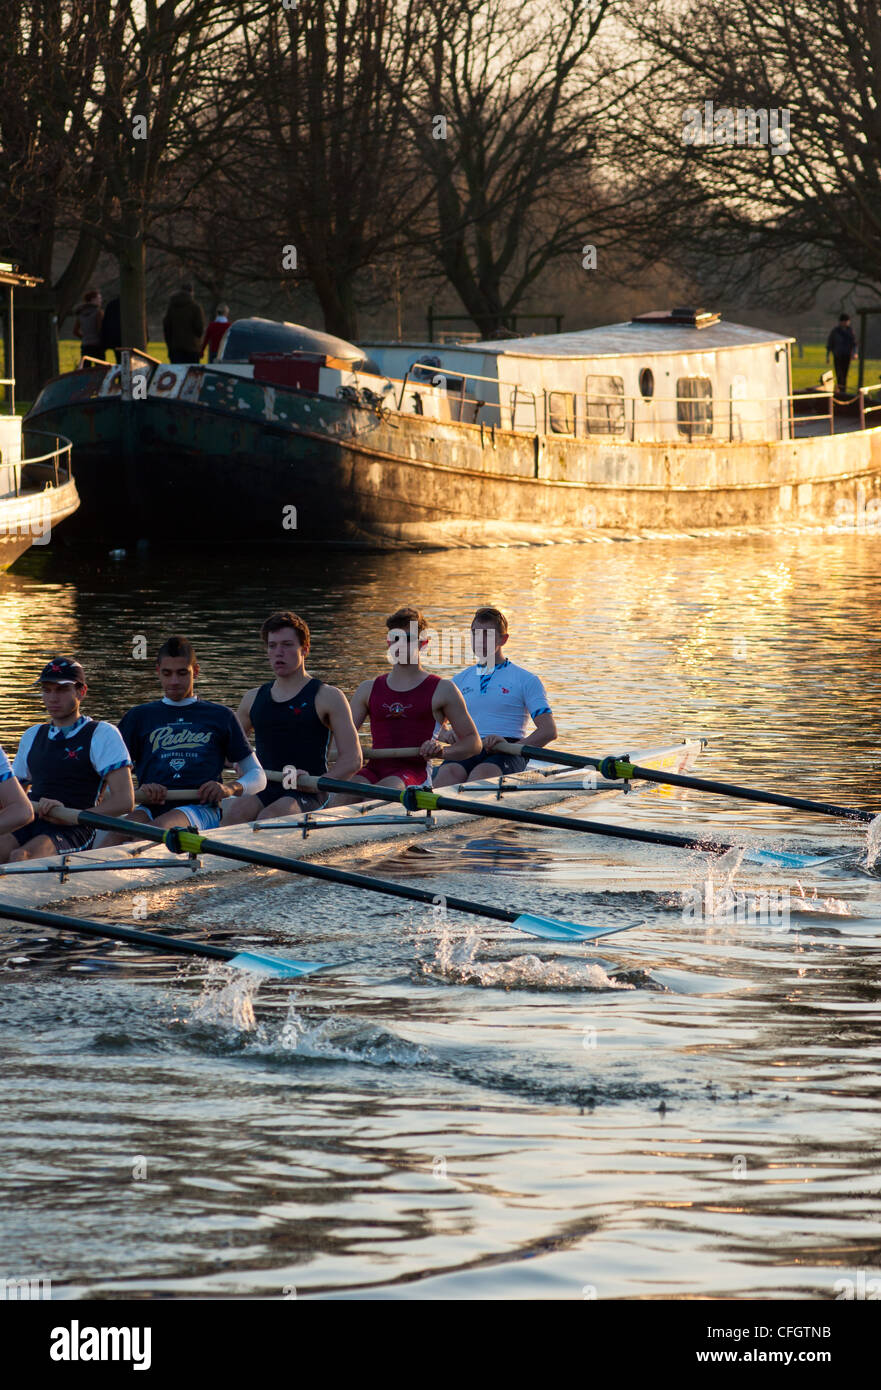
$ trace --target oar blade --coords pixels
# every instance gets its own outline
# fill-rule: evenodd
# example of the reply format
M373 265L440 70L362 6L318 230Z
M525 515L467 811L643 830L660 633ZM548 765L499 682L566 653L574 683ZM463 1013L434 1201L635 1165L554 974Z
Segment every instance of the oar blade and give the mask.
M589 926L557 919L551 919L532 914L520 914L510 925L528 934L544 939L560 941L585 941L626 929L631 924L627 923L613 926Z
M753 850L745 852L743 862L759 865L771 865L799 869L808 868L824 864L830 856L802 854L791 852L780 852L765 850Z
M318 963L293 960L288 958L278 958L250 952L241 952L230 958L228 965L257 974L289 978L305 976L321 970L332 968L328 963Z

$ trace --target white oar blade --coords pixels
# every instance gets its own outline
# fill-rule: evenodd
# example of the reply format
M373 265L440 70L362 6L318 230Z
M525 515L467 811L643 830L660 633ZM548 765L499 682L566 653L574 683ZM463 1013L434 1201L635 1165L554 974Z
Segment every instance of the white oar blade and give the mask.
M332 967L325 963L305 962L266 956L248 952L241 952L228 961L231 966L254 973L279 977L299 977Z
M829 856L808 855L791 852L759 851L747 851L744 856L744 862L755 864L768 864L797 869L813 867L825 863Z
M531 914L520 914L511 925L528 934L545 939L561 941L584 941L625 929L632 924L626 923L615 926L599 926L595 927L554 919L549 919Z

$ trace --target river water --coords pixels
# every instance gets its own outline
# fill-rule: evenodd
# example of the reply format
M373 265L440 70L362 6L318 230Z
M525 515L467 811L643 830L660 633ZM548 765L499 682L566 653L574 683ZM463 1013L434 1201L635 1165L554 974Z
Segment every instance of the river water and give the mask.
M497 904L630 928L588 948L560 947L354 891L257 871L154 891L147 926L294 953L339 965L295 988L276 982L255 988L212 968L49 935L6 922L0 929L0 1049L4 1081L0 1161L5 1176L0 1275L51 1278L53 1297L205 1296L430 1298L784 1297L830 1299L879 1275L881 881L867 870L866 827L750 803L655 789L590 810L607 822L717 835L743 846L814 848L830 862L796 872L706 861L699 855L562 832L465 826L424 848L353 854L351 866ZM198 647L201 694L233 704L264 675L258 625L273 607L299 610L313 626L312 671L347 690L384 667L384 615L407 600L421 605L438 631L433 658L450 662L477 603L496 603L510 615L510 657L542 673L560 726L560 745L582 751L628 751L699 734L710 740L697 772L881 810L881 538L869 531L494 549L398 556L261 552L110 557L34 549L0 584L0 631L5 669L0 738L8 750L41 712L29 684L52 652L75 652L87 666L90 713L116 719L132 703L155 697L148 652L170 631L185 631ZM743 890L740 918L707 913L709 884ZM91 902L79 914L130 922L132 898L116 895Z

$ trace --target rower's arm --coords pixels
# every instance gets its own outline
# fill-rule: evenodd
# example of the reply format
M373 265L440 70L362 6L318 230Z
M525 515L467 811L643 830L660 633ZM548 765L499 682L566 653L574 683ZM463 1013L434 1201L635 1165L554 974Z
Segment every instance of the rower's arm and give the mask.
M449 721L454 739L444 747L444 757L448 760L454 761L475 756L481 752L481 741L474 724L468 712L462 695L456 686L449 680L442 680L436 688L433 704L433 711L438 722Z
M29 824L34 819L34 809L16 776L11 776L0 782L0 834L8 834Z
M555 741L558 735L557 727L551 710L547 710L534 718L535 729L524 741L539 747L544 747Z
M356 731L360 729L368 715L370 694L372 690L373 681L371 679L361 683L354 692L350 702L352 723Z
M125 766L108 772L105 779L105 793L99 805L94 808L104 815L118 817L123 817L133 810L136 804L130 766Z
M363 763L360 743L349 704L341 690L327 685L321 687L316 705L319 715L330 730L336 749L336 754L332 768L333 777L346 781L362 769Z
M240 723L245 733L250 736L253 732L253 728L250 717L252 707L258 688L253 688L244 695L236 712Z

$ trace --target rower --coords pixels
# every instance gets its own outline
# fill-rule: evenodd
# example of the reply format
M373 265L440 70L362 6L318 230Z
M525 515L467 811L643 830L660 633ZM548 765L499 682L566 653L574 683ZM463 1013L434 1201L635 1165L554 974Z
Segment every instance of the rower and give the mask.
M466 759L480 750L480 740L461 695L452 682L425 672L421 665L421 653L428 643L426 619L415 607L401 607L387 619L389 658L393 668L389 673L360 683L351 700L353 722L358 729L369 715L373 749L418 747L420 756L410 759L376 759L350 780L402 790L407 787L431 785L427 759L445 752L444 746L432 736L436 726L449 722L455 742L446 751ZM344 804L353 799L336 793L329 804Z
M522 756L493 751L500 741L521 742L526 735L529 718L535 726L529 737L530 744L541 747L550 744L557 736L557 729L543 684L538 676L513 663L502 654L508 640L508 624L505 615L498 608L482 607L477 610L471 624L472 646L478 662L452 678L453 683L461 692L482 741L482 750L474 757L461 759L448 746L444 751L444 762L434 775L433 786L440 787L467 781L475 781L523 771L527 764Z
M4 836L31 823L34 818L34 808L14 773L5 751L0 745L0 836Z
M152 821L162 827L191 827L205 832L221 824L221 802L236 794L234 786L223 786L221 779L225 762L234 763L242 795L254 794L266 785L265 773L253 753L238 718L228 706L195 697L194 686L200 670L192 644L184 636L170 636L159 649L156 668L163 698L133 707L120 719L119 730L132 757L139 784L139 807L125 818L133 822ZM167 792L175 788L192 793L192 800L166 805ZM102 847L118 844L131 837L102 831L98 842Z
M305 665L312 641L307 623L295 613L283 611L272 614L263 624L260 632L275 679L245 693L236 714L247 735L254 735L257 758L263 767L285 771L286 784L270 783L256 794L227 800L223 807L223 825L273 818L318 808L326 798L295 790L299 773L321 775L327 772L327 751L332 736L337 750L332 776L346 781L362 767L362 756L348 701L341 690L309 675Z
M88 689L82 665L68 658L57 658L46 665L35 685L41 688L42 701L50 716L49 722L33 725L22 736L12 770L21 783L28 786L34 814L18 821L19 828L0 835L0 862L18 862L91 847L95 832L86 827L60 825L45 819L53 807L62 805L81 810L90 809L112 816L125 815L134 805L130 758L118 730L109 722L95 721L79 711Z

